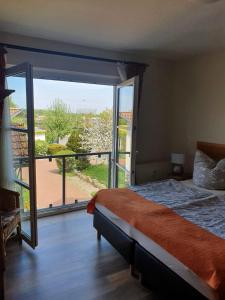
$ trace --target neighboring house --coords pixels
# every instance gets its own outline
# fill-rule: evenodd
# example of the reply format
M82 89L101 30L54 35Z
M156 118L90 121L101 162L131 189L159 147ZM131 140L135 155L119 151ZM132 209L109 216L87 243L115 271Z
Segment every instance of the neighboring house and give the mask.
M22 111L22 109L15 107L10 107L10 114L11 118L13 118L19 115Z
M39 140L44 141L46 140L46 131L41 129L35 129L35 140Z
M27 157L28 155L28 142L26 133L19 132L15 131L11 131L12 149L13 153L14 163L19 158ZM19 115L22 111L22 109L11 107L10 108L10 114L11 120ZM24 124L13 122L13 126L19 128L23 128L24 126Z
M13 131L12 134L12 143L13 155L14 159L18 158L27 157L28 155L28 144L27 137L25 133Z
M131 122L133 118L133 113L131 112L120 112L119 114L121 118L125 119L128 123L132 123Z
M70 135L68 135L62 138L59 138L59 139L58 143L62 145L66 145L68 141Z

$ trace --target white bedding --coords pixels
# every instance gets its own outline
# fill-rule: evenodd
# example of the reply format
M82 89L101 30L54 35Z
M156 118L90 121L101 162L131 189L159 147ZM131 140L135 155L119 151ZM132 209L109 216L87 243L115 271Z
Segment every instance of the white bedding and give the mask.
M181 203L171 204L178 214L183 215L188 219L197 224L197 220L202 219L203 228L206 228L212 232L215 231L217 235L225 237L225 222L223 222L225 214L225 191L215 191L202 189L195 186L191 180L180 182L184 185L190 188L199 191L195 194L198 195L197 200L192 197L190 201L186 199L185 203ZM96 205L97 209L101 212L129 236L137 241L142 246L186 281L192 286L209 299L214 299L216 298L212 289L191 270L187 267L156 243L126 222L118 217L106 208L98 203ZM215 205L221 204L221 207L224 207L224 210L221 214L219 210L213 211L216 209ZM215 219L215 215L211 215L214 213L220 215L219 222ZM138 192L141 196L140 190L144 188L143 184ZM158 197L158 203L163 199ZM187 194L191 191L187 189ZM149 195L150 199L155 200ZM204 212L204 207L206 208L205 213ZM194 213L195 209L198 213ZM199 214L201 214L201 218L199 218Z
M206 192L209 192L213 194L213 195L220 196L225 196L225 190L208 190L204 188L198 187L194 184L192 179L190 179L188 180L182 181L183 185L184 183L185 185L193 188L193 187L198 189L199 190Z
M190 181L184 181L182 182L171 179L166 181L153 182L142 185L132 186L130 189L134 191L147 200L152 200L157 203L162 204L172 209L179 215L191 222L207 230L221 238L225 239L225 191L216 191L199 188Z

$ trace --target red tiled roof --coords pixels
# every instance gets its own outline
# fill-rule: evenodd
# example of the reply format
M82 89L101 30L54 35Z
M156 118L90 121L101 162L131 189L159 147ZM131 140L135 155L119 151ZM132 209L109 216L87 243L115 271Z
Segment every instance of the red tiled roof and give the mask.
M127 120L127 121L131 121L133 116L132 112L121 112L119 113L120 117L121 117Z
M27 157L28 155L28 144L27 137L25 133L13 131L12 134L12 144L13 156L16 157Z
M19 108L14 107L10 107L10 115L11 117L15 117L17 115L21 112L23 111Z
M27 134L22 132L15 131L11 131L12 149L14 158L21 157L27 157L28 155L28 145ZM14 126L18 128L21 127L21 124L14 124Z

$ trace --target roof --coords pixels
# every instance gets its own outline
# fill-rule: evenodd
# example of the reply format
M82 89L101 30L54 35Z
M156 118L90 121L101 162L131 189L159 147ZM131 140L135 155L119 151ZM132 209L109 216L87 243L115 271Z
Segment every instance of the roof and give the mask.
M11 131L12 145L13 157L16 158L28 157L28 143L27 134L22 132L15 131Z
M120 112L119 114L121 118L122 118L128 121L131 121L133 117L133 113L131 112Z
M22 112L22 109L15 107L10 107L10 116L13 117L17 116L18 115Z

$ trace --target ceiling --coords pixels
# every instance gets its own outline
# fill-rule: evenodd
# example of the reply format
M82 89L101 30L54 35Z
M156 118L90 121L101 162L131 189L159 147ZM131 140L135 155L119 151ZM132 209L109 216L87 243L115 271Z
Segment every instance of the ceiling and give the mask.
M215 3L207 4L202 0L99 0L14 0L6 1L0 0L0 30L7 32L71 43L75 44L119 51L143 53L148 52L169 55L183 55L197 53L225 47L225 0L216 1Z

